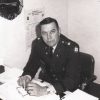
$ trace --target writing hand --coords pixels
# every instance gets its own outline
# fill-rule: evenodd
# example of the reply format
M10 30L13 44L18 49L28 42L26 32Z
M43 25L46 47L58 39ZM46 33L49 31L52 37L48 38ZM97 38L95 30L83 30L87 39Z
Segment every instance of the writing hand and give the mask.
M26 76L21 76L18 80L17 82L19 86L22 86L25 90L27 85L31 80L31 77L28 75L24 75Z
M31 82L27 84L27 86L26 91L30 94L28 95L34 96L38 96L47 95L48 94L47 87L45 86L43 87L35 83Z

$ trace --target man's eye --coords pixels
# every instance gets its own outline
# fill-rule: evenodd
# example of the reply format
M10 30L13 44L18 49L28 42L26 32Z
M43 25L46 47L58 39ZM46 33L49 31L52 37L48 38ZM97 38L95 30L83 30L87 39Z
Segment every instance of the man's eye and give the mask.
M51 33L52 34L56 32L56 30L52 30Z

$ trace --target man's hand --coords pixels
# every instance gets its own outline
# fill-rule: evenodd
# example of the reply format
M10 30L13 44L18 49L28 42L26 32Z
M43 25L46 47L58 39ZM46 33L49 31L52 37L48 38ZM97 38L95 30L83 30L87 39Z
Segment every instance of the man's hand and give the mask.
M45 86L43 87L35 83L31 82L27 85L26 91L30 94L28 95L34 96L38 96L38 97L43 95L47 95L48 94L47 87Z
M18 79L17 83L18 81L18 85L22 86L25 90L27 86L27 84L31 81L31 77L28 75L24 75L26 76L22 76Z

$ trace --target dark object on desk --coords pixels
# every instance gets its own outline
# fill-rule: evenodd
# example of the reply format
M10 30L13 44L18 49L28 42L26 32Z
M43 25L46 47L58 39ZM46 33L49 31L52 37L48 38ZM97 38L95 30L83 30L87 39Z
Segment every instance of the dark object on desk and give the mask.
M1 0L0 3L0 16L1 16L9 20L13 20L15 18L21 13L23 5L22 2L21 2L18 0Z
M4 66L2 65L0 65L0 74L4 72L5 70Z

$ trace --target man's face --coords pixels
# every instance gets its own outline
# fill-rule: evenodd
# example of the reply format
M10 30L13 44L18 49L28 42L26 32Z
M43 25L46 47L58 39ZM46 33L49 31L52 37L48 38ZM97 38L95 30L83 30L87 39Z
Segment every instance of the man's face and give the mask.
M41 25L41 35L43 39L43 40L47 45L52 47L56 45L58 43L60 35L59 30L54 22L52 22L48 24Z

